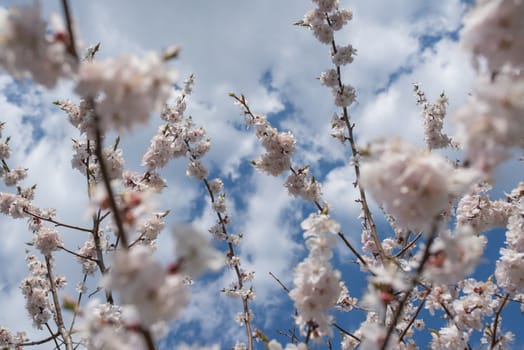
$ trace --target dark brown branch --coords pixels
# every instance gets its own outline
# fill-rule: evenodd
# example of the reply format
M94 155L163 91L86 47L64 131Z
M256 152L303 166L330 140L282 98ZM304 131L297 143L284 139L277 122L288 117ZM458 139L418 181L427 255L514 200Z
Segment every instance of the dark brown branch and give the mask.
M80 231L91 233L93 231L92 230L85 228L73 225L63 223L58 221L51 218L47 218L31 212L27 209L25 208L24 207L23 212L31 216L40 220L52 223L56 226L59 227L64 227Z
M94 262L98 264L98 260L91 257L82 255L68 249L62 246L59 247L59 248L79 258L89 260Z
M69 38L68 45L68 51L78 62L79 58L79 57L76 50L75 37L73 30L72 17L70 12L69 5L67 0L62 0L62 5L66 22L66 25L68 33Z
M25 343L16 344L12 344L12 345L24 347L25 346L29 346L40 345L46 343L55 339L59 335L58 331L57 333L55 333L46 338L37 341L23 342ZM57 346L58 348L58 344L56 344Z
M269 275L274 279L275 279L278 284L288 293L290 292L290 290L271 272L269 272Z
M46 255L45 258L47 273L50 285L50 290L52 295L55 311L55 315L58 328L64 342L67 350L73 350L72 342L70 334L66 329L62 316L62 313L59 298L52 271L51 260L51 255Z
M508 301L510 296L511 295L507 294L506 295L503 300L496 312L493 324L492 334L491 341L490 350L494 349L498 342L496 335L501 313Z
M408 250L419 240L422 235L422 231L421 233L417 234L417 236L403 248L400 252L395 255L396 259L398 257L400 257Z
M128 241L125 232L121 216L117 206L113 191L111 185L105 162L102 150L102 137L100 127L100 121L98 116L95 116L96 122L96 145L95 149L96 155L99 161L99 165L110 206L117 229L117 233L118 237L122 242L123 248L124 250L128 249Z
M427 241L425 249L423 254L422 259L413 277L410 289L406 290L404 295L396 309L392 319L391 323L388 328L384 341L381 347L381 350L387 349L388 342L392 334L401 315L405 305L409 299L411 295L411 290L416 284L424 269L425 265L428 260L430 256L430 249L438 233L438 223L434 222L432 226L430 235Z

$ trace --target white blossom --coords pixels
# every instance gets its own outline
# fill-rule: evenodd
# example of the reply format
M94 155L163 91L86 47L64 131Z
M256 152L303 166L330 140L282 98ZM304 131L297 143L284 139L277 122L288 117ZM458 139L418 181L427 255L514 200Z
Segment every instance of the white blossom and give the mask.
M481 56L487 59L489 69L493 72L497 72L504 66L509 64L520 68L524 67L524 44L521 39L524 34L524 24L522 20L524 16L524 3L519 0L480 0L464 18L464 27L461 32L461 42L463 46L469 50L476 56Z
M137 245L131 249L118 251L115 255L109 273L103 278L103 285L118 292L122 303L131 305L136 309L142 324L151 325L161 321L175 320L188 302L188 291L183 282L183 277L179 274L167 274L166 270L153 260L151 249L141 245Z
M178 225L173 230L173 234L176 241L176 257L178 258L181 270L192 278L196 278L202 273L207 270L216 271L223 267L223 259L221 254L213 248L209 240L204 235L204 234L192 226L184 226Z
M447 232L441 233L440 237L436 239L430 249L431 254L426 265L424 272L425 277L437 284L454 284L461 280L469 274L473 272L481 258L487 241L484 236L477 236L472 228L467 225L456 230L452 235Z
M467 341L470 339L468 333L460 331L455 325L449 325L451 326L441 328L437 333L431 333L432 339L431 345L431 349L438 350L461 349L467 349L468 347Z
M50 88L55 86L59 78L72 76L74 58L67 52L67 45L69 39L57 14L52 14L51 29L40 14L40 2L36 0L31 4L7 8L0 8L0 64L8 73L20 78L29 76L36 82Z
M174 76L173 72L169 70L157 55L150 54L142 59L134 56L124 56L114 59L83 61L79 69L76 92L84 98L96 100L95 109L99 116L102 130L116 129L120 130L129 129L136 124L143 124L147 122L151 113L160 110L169 97Z
M48 255L53 251L57 250L63 245L63 241L57 230L51 227L47 226L42 226L33 236L33 243L38 250L44 255Z
M417 230L427 229L443 211L447 210L452 199L468 190L473 181L477 179L477 175L474 171L466 169L454 169L451 163L437 154L421 151L411 145L396 139L392 141L374 144L371 150L371 159L362 160L361 173L361 183L376 201L385 206L386 210L395 218L399 226Z
M457 134L456 139L464 147L466 159L473 166L488 173L508 157L512 147L524 147L524 117L524 77L520 74L507 74L501 73L493 79L488 76L483 76L477 79L475 86L475 91L466 104L454 114L454 121L457 127Z

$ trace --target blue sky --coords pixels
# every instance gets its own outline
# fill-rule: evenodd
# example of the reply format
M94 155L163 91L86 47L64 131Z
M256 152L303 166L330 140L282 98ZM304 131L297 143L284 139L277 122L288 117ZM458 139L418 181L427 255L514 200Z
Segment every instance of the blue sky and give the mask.
M305 255L299 223L316 208L286 195L282 178L273 178L254 172L248 163L262 152L253 132L243 127L241 114L227 94L233 92L245 94L253 111L267 115L273 124L296 134L299 146L293 162L300 166L309 164L313 174L323 182L323 192L334 216L355 245L361 240L353 172L347 165L348 151L330 136L330 119L334 110L330 91L320 86L316 77L331 66L327 47L318 43L306 29L293 26L313 6L308 0L220 1L168 1L158 0L138 2L93 0L88 2L70 1L82 43L88 45L101 42L100 58L128 53L141 54L180 43L183 51L174 64L182 80L191 74L196 76L195 92L188 101L188 112L197 124L205 126L213 147L204 160L214 175L223 177L231 204L230 208L234 231L245 234L240 253L245 266L256 270L255 325L275 337L275 330L292 328L292 307L288 299L268 273L272 272L291 288L292 268ZM457 39L466 2L458 0L429 1L409 0L341 0L341 6L353 9L355 19L335 37L339 44L352 44L358 51L354 63L343 71L344 80L356 87L358 101L350 110L361 144L381 137L400 136L420 146L423 142L422 124L411 83L418 82L431 101L444 90L450 99L450 114L465 101L470 91L473 74L469 58L459 47ZM54 91L46 91L27 83L20 84L0 74L0 108L6 127L4 135L12 135L13 156L11 162L29 168L29 183L38 183L36 205L57 208L57 217L75 223L86 222L84 179L70 167L71 139L80 136L66 121L66 116L50 103L57 99L76 99L68 83L60 84ZM221 296L219 291L234 279L228 272L210 276L194 285L193 302L180 321L174 324L172 342L192 338L204 343L222 341L225 348L243 337L243 330L231 319L240 308L240 303ZM25 271L23 244L31 239L25 223L0 217L0 228L5 237L0 250L0 262L11 267L0 274L0 321L14 330L30 328L17 287ZM171 209L170 223L192 222L206 229L214 223L214 216L203 198L205 194L201 184L185 177L185 161L176 161L162 172L169 182L169 188L159 201L159 209ZM122 135L121 143L128 168L139 171L141 159L161 120L155 115L147 126ZM335 258L337 266L350 281L350 293L360 296L364 289L363 278L349 261L354 258L341 246ZM522 173L522 164L512 162L504 165L496 175L496 197L511 189ZM159 244L158 257L166 262L173 253L171 237L167 230ZM75 285L74 275L80 270L67 264L68 256L57 256L58 267L71 276L70 287ZM44 1L44 13L60 12L59 1ZM75 248L83 239L69 235L65 241ZM348 319L347 328L356 329L358 317ZM5 1L9 4L25 3L21 1ZM37 338L43 335L29 332Z

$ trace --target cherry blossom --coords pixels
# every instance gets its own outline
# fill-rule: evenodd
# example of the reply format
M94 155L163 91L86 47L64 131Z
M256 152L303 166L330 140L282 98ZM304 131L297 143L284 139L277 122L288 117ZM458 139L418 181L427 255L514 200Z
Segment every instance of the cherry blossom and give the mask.
M95 99L95 110L99 117L102 129L106 130L115 129L122 130L131 128L136 124L143 124L148 121L151 113L160 110L171 94L171 85L175 77L174 73L161 60L156 54L150 54L141 59L135 56L124 56L112 59L87 61L83 61L79 68L77 85L75 90L78 94L86 99Z
M386 210L396 218L398 225L416 230L428 229L428 225L435 221L449 206L450 202L457 196L467 191L472 184L479 178L475 172L467 169L455 169L451 163L439 155L419 150L411 145L396 139L392 141L374 144L370 150L370 157L363 160L361 168L361 183L378 202L384 205Z
M8 8L10 9L0 8L0 66L16 77L21 78L29 76L36 82L50 88L55 86L59 78L72 76L74 68L74 61L67 51L67 45L69 40L58 15L54 14L50 23L52 27L48 31L48 24L40 15L41 9L40 2L36 0L31 4Z

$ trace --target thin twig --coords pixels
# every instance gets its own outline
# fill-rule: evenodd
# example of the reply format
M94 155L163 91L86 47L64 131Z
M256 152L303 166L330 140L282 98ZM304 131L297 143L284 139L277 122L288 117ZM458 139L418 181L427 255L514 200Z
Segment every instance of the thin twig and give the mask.
M269 275L274 279L275 279L278 284L288 293L290 292L290 290L271 272L269 272Z
M79 258L88 260L92 261L96 263L98 263L98 260L91 257L82 255L68 249L63 246L59 246L59 248Z
M361 339L353 334L347 331L341 327L337 324L335 323L333 323L331 324L341 332L346 335L360 342L361 342Z
M106 191L109 203L117 229L118 238L122 240L123 249L126 250L128 249L128 241L125 232L121 216L117 206L114 194L112 189L103 154L102 149L102 136L101 134L99 117L95 114L96 126L96 145L95 150L99 163L99 165Z
M419 240L422 235L422 232L419 232L416 237L403 248L400 252L395 255L395 258L401 257L404 253L408 250Z
M97 264L102 275L104 275L108 272L104 262L104 257L102 249L102 246L99 235L99 227L101 220L102 222L101 215L101 210L99 209L97 213L93 217L93 240L95 244L95 248L97 256ZM111 290L106 288L105 292L106 296L106 300L111 306L114 302Z
M252 332L249 312L249 308L247 296L242 296L242 300L244 316L244 324L246 329L246 333L248 340L248 350L253 350L253 337ZM243 289L243 279L242 274L238 265L236 264L234 268L238 283L239 289ZM205 178L202 180L208 192L211 202L211 203L215 203L215 199L208 181ZM224 235L228 236L226 225L224 219L220 213L216 212L217 217L220 223ZM235 256L234 248L232 243L228 241L227 243L229 252L228 254L232 257ZM186 140L186 144L189 149L189 144Z
M56 335L57 336L52 336L52 340L54 341L56 348L56 349L60 349L60 346L58 342L58 336ZM55 334L51 329L48 323L46 321L45 325L50 334L54 335Z
M76 50L75 37L73 30L72 17L70 12L69 5L67 0L62 0L62 5L66 22L66 25L67 29L69 38L68 47L68 52L78 61L79 58Z
M37 341L33 341L16 344L7 344L21 347L28 346L40 345L48 342L56 338L59 334L58 332L53 334L48 337ZM57 346L58 348L58 344L56 344Z
M79 292L76 304L74 309L73 316L69 329L69 333L71 334L77 317L79 308L83 294L82 290L84 289L82 288L83 289ZM85 273L83 278L82 285L83 288L84 287L87 279L88 274Z
M387 257L384 251L380 239L379 239L375 223L368 204L365 191L360 183L360 168L359 164L356 160L353 165L355 176L356 185L358 188L360 198L359 201L365 216L364 227L369 229L380 256L383 261L387 261ZM348 131L348 135L347 139L350 145L351 152L353 158L357 158L359 156L359 152L357 148L353 131L355 124L351 125L349 115L348 109L345 105L342 109L343 116L342 118ZM342 81L341 69L340 66L336 65L337 79L339 91L343 92L344 88ZM336 54L338 50L334 37L331 41L332 53ZM326 13L326 20L328 25L331 26L331 22L329 17Z
M495 348L496 344L497 346L498 341L496 338L497 330L500 318L500 315L503 309L507 303L510 296L509 292L504 298L502 302L497 310L495 314L495 318L494 319L492 333L490 350L496 349Z
M426 263L430 256L430 249L438 233L438 223L434 222L432 226L430 235L427 241L425 249L423 254L422 259L413 277L411 285L406 291L404 295L396 309L391 322L387 330L387 332L382 345L381 350L387 349L388 342L392 334L401 315L405 305L409 299L411 295L411 289L414 287L422 273Z
M402 332L399 337L399 342L401 342L414 322L418 316L424 305L427 298L427 293L426 293L423 300L421 302L417 308L414 315L412 317Z
M31 212L26 208L23 208L23 212L37 219L52 223L56 226L60 227L64 227L80 231L91 233L93 231L92 230L85 228L73 225L63 223L58 221L51 218L47 218Z
M368 264L360 254L356 250L350 243L346 238L342 232L338 232L337 234L342 240L345 244L364 266L368 267Z
M62 316L62 313L58 296L57 290L52 271L51 260L51 255L47 254L45 258L47 273L50 285L50 289L53 299L54 306L57 325L60 333L65 343L67 350L73 350L72 342L71 337L68 331L66 330Z

